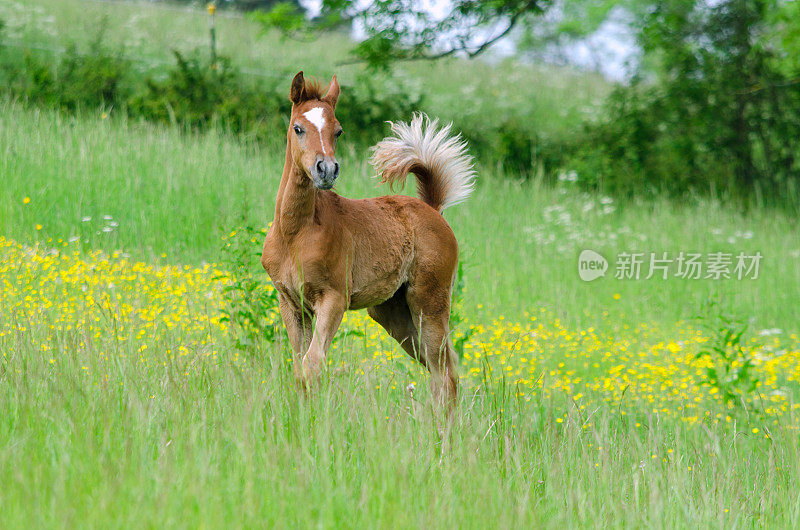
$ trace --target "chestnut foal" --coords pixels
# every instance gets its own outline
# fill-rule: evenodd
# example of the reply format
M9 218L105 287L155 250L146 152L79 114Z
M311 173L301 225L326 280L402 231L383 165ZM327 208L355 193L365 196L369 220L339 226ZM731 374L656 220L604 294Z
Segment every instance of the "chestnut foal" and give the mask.
M261 262L278 291L281 314L294 352L294 376L304 388L318 378L325 366L325 356L346 310L368 308L368 312L411 356L430 370L432 393L440 404L455 402L458 383L455 357L449 337L449 318L451 294L458 257L457 239L440 212L446 207L466 199L473 187L474 172L464 141L450 135L450 126L439 129L418 113L409 124L391 124L396 137L387 138L374 147L372 162L385 183L402 183L410 171L417 176L419 198L398 195L358 200L347 199L331 191L341 169L335 157L335 142L343 130L334 114L340 90L335 75L323 97L318 84L305 82L302 71L292 81L290 93L292 107L284 168L276 199L275 216L265 240Z

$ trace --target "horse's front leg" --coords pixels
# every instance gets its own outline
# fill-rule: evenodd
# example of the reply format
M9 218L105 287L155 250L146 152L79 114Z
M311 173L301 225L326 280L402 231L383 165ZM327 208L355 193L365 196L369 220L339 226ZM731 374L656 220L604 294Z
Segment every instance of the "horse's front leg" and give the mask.
M311 343L302 362L302 368L303 376L307 384L311 383L318 378L324 368L325 359L332 340L342 320L344 312L347 308L347 301L341 293L331 290L324 293L314 305L314 312L316 316L316 323Z
M293 351L293 373L296 380L301 381L303 376L302 371L302 362L304 354L308 349L312 339L313 323L311 314L301 310L291 300L280 292L278 296L280 311Z

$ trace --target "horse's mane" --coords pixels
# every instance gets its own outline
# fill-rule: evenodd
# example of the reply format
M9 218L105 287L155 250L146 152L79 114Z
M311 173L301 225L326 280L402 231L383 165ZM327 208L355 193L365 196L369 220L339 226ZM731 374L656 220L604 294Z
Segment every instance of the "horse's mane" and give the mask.
M305 81L304 90L306 99L311 100L321 100L323 96L322 92L322 88L318 80L314 78L315 79L306 79Z

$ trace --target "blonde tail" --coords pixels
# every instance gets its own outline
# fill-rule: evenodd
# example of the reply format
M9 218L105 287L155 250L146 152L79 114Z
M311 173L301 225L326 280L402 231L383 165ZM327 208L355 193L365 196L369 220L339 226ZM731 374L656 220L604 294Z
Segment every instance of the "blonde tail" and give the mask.
M451 123L437 130L438 119L431 120L423 113L415 113L410 123L390 122L392 131L395 136L385 138L374 147L371 162L381 178L381 182L392 186L397 183L403 184L409 172L414 173L418 182L418 195L425 202L440 212L446 208L466 200L473 190L476 173L473 168L472 157L468 155L466 142L461 139L460 135L451 135Z

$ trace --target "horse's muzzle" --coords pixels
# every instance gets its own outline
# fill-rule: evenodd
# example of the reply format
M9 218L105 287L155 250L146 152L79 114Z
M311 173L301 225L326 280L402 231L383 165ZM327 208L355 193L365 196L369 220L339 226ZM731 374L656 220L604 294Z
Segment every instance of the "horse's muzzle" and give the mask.
M314 184L317 188L326 190L332 188L339 174L339 163L332 157L324 157L320 155L316 159L315 164L310 173Z

